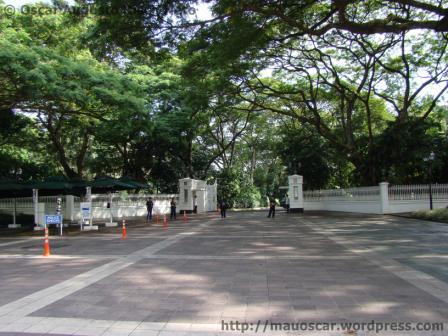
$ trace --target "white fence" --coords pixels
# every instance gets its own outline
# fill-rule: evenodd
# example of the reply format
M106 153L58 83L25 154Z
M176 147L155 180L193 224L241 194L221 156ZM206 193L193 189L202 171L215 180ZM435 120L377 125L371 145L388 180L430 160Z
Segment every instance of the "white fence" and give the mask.
M125 195L113 194L112 199L111 206L108 208L109 196L103 194L101 195L92 195L92 215L94 220L109 219L112 212L112 217L116 219L120 218L139 217L145 216L147 214L146 203L149 197L152 197L154 203L153 210L153 214L157 214L161 215L170 213L170 202L173 197L177 200L178 196L177 194L131 195ZM72 221L79 221L81 218L80 206L81 198L75 196L74 201L74 209L73 214L66 210L66 219Z
M420 210L429 209L430 205L429 196L429 185L398 185L390 186L385 181L378 186L342 189L322 190L304 191L304 206L305 210L318 210L339 211L380 214L409 212ZM448 184L434 184L432 187L433 207L436 208L448 207Z
M33 197L22 197L14 199L15 198L0 199L0 211L6 213L11 213L14 211L14 207L16 207L17 214L28 214L32 215L34 212L33 201ZM55 213L57 204L57 200L58 196L39 196L39 203L45 203L48 210L53 211L50 213ZM65 197L62 197L62 210L65 206Z
M103 194L98 195L92 195L92 215L94 220L110 220L111 212L114 219L145 216L147 212L146 207L146 202L150 196L154 200L153 214L169 214L170 210L170 202L172 197L178 199L178 194L165 194L145 195L141 194L135 195L129 195L112 194L111 208L107 206L110 201L109 195ZM0 199L0 212L4 213L13 214L15 208L17 214L23 214L34 215L34 207L32 197L24 197L22 198ZM69 195L67 196L62 196L62 204L61 211L64 219L73 222L77 222L81 219L80 202L86 201L82 198ZM46 214L52 214L56 213L57 199L61 196L39 196L38 201ZM40 217L39 221L43 221Z

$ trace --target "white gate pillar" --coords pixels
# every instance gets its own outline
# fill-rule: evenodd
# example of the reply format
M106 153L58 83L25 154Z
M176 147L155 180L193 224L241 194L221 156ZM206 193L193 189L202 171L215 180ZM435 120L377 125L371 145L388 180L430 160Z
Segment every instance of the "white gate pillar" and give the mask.
M179 194L178 209L181 213L185 212L190 213L193 211L193 179L189 178L179 179Z
M297 175L288 176L288 180L289 186L288 191L288 195L290 203L290 213L296 212L303 213L304 209L303 202L303 176Z
M66 219L72 222L74 221L75 209L74 195L66 195L65 204L65 208L64 219Z
M212 185L206 185L206 211L216 211L217 209L217 184L215 180L215 183Z
M379 184L380 190L380 196L381 212L382 214L386 214L389 213L389 202L388 187L389 183L387 182L382 182Z

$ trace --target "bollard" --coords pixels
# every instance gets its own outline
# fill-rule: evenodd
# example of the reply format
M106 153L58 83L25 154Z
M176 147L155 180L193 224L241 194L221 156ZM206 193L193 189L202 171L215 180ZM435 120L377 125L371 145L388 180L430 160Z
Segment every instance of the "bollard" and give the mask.
M43 256L48 257L50 256L50 252L49 235L48 228L45 228L44 245L44 251Z
M159 224L159 214L156 214L156 224Z
M163 223L163 228L166 229L168 228L168 223L167 218L165 213Z
M122 235L121 239L125 239L127 238L127 234L125 221L123 218L122 225Z
M183 221L186 222L188 221L188 218L185 210L183 213Z

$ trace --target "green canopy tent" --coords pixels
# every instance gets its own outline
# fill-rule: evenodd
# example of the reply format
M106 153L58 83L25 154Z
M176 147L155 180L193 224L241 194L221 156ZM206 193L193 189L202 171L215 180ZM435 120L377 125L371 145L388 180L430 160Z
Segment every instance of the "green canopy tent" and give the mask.
M35 224L36 228L38 225L38 196L60 196L65 195L74 194L74 187L72 183L64 177L55 176L57 177L51 177L43 181L32 181L25 184L28 188L32 190L34 210ZM62 226L61 228L61 235L62 233Z
M25 197L29 197L31 188L25 185L15 181L13 180L8 179L4 180L0 180L0 198L4 198Z
M129 183L126 183L116 179L108 177L101 177L103 178L98 178L88 183L88 186L92 188L92 192L99 193L103 193L120 190L129 190L136 189L136 186Z
M151 188L150 186L133 180L127 177L119 179L108 177L101 177L89 182L80 180L69 180L63 177L54 177L41 181L36 181L21 183L11 180L6 180L0 181L0 198L14 198L14 212L13 219L15 225L16 215L16 197L28 197L33 196L33 200L35 217L35 224L37 224L37 209L38 195L43 196L66 195L75 195L80 196L85 195L89 198L92 191L95 193L110 193L114 191L124 190L145 189ZM112 199L110 197L110 208L112 208ZM112 209L111 210L111 223L112 221Z
M31 189L35 189L39 190L40 194L44 196L65 195L82 195L87 182L80 180L69 180L63 177L51 177L43 181L35 181L29 182L25 184Z
M73 188L73 185L67 182L57 181L44 181L40 182L32 182L27 185L32 189L36 189L40 191L42 196L48 196L63 195L70 194Z
M151 188L151 186L147 184L142 183L134 180L126 176L119 178L118 181L123 182L127 184L132 185L136 188L133 189L147 189Z

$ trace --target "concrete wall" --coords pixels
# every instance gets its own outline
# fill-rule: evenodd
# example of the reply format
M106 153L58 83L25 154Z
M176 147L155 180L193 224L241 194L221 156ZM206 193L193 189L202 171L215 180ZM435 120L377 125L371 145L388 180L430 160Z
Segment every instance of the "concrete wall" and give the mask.
M304 200L304 207L305 211L310 210L338 211L345 212L372 213L373 214L381 214L381 207L379 201L308 201Z
M403 201L391 200L389 203L389 211L385 213L395 213L412 212L420 210L430 210L429 200L409 200ZM448 200L433 200L433 209L442 208L446 208L448 205Z
M94 220L98 220L102 219L109 220L112 212L113 219L127 218L132 217L142 217L147 215L146 205L143 204L139 205L118 206L113 203L111 208L107 208L107 202L103 202L103 204L99 206L92 206L92 216ZM177 197L177 195L150 195L153 199L154 204L153 211L153 215L162 215L170 213L170 203L172 197ZM73 221L79 221L81 218L81 213L79 203L75 203L74 208Z

